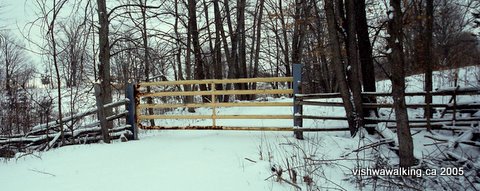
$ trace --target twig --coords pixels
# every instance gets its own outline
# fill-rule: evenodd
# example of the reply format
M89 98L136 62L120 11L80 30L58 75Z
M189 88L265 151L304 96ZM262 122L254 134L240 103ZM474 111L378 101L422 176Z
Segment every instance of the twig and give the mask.
M39 159L40 159L42 158L38 155L36 155L32 152L26 152L28 153L24 153L17 157L16 160L17 161L21 158L26 157L24 156L32 155Z
M263 180L265 181L275 176L277 174L273 174L271 175L265 179Z
M35 169L28 169L31 171L43 174L53 176L51 177L56 177L56 175L46 172L37 170Z
M278 177L279 179L287 183L300 190L301 190L301 187L285 179L281 177Z
M383 139L382 140L372 143L368 145L365 145L359 148L352 151L353 152L357 152L362 151L367 149L376 147L381 145L386 144L394 143L396 141L389 139L390 140Z
M244 158L244 159L253 163L255 163L257 162L253 160L248 158Z
M309 160L315 162L328 162L345 161L356 161L360 159L352 158L348 158L332 159L314 159L307 157L303 159ZM363 159L360 161L370 161L374 162L376 160L368 159Z
M447 141L437 141L432 143L426 144L423 145L425 146L430 146L440 144L444 144L449 142Z

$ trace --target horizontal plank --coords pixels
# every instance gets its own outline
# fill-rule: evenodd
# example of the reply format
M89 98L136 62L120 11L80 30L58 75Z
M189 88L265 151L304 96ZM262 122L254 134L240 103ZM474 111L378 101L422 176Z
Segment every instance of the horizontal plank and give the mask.
M330 106L343 107L344 105L343 103L335 102L327 102L311 101L297 101L294 103L302 105L323 106Z
M215 83L215 84L236 83L244 83L265 82L291 82L293 81L293 77L270 77L268 78L251 78L229 79L216 79L194 80L172 81L147 82L142 82L138 84L140 87L153 86L178 85L182 85L201 84L210 84Z
M187 127L179 126L141 126L140 128L144 129L165 130L236 130L240 131L244 130L251 131L291 131L294 129L291 127L251 127L221 126L185 126Z
M341 107L345 106L344 105L343 103L337 102L330 102L312 101L297 101L294 103L302 105L322 106ZM363 103L363 107L368 108L392 108L393 106L393 104L389 103ZM407 104L406 106L409 108L419 108L426 107L426 104L424 103L420 103L416 104ZM447 104L430 104L430 107L446 107L449 105Z
M294 96L300 99L317 99L334 98L340 98L341 96L341 94L339 93L317 93L313 94L297 94Z
M460 118L453 120L454 119L440 118L434 118L430 119L430 122L441 122L460 121L480 121L480 117L468 117L464 118ZM364 119L368 121L383 122L396 122L396 119L381 118L371 117L367 117ZM425 123L426 121L426 119L422 119L409 119L409 122L412 123Z
M217 119L293 119L293 115L215 115L216 120ZM138 119L142 120L157 119L212 119L212 115L140 115L139 114Z
M435 91L430 93L432 94L430 95L435 96L455 95L469 95L480 94L480 92L478 91ZM362 96L372 96L385 97L392 96L391 93L387 92L362 92ZM419 92L405 92L405 96L425 96L426 94L426 92L421 91Z
M349 128L345 127L340 127L318 128L307 128L277 127L246 127L224 126L185 126L187 127L179 126L141 126L140 128L144 129L161 130L233 130L240 131L244 130L249 131L290 131L297 130L305 132L309 132L330 131L349 131Z
M346 117L334 116L319 116L305 115L301 115L299 116L294 116L296 117L300 117L304 119L313 119L330 120L347 120L347 118Z
M149 108L153 108L157 109L162 108L178 108L185 107L189 108L200 107L253 107L278 107L285 106L283 107L289 106L287 107L293 106L293 102L240 102L236 103L204 103L182 104L139 104L138 107L142 109Z
M347 127L336 127L320 128L304 128L301 127L293 129L296 130L304 132L316 132L333 131L347 131L351 130Z
M312 94L300 94L294 95L297 97L301 99L317 99L336 98L340 98L342 94L338 93L316 93ZM471 89L473 90L457 91L437 91L431 92L432 96L436 96L457 95L479 95L480 91L476 89ZM361 93L363 97L387 97L392 96L390 92L363 92ZM423 92L407 92L406 91L405 96L425 96L426 92L421 91Z
M145 93L139 93L138 96L143 97L153 97L172 96L184 96L205 95L235 95L256 94L293 94L293 90L291 89L277 89L273 90L269 89L266 89L262 90L230 90L208 91L196 91L174 92L167 92Z
M363 107L366 108L392 108L393 106L393 104L391 103L363 103ZM416 104L407 104L406 106L409 108L419 108L426 107L426 104L424 103L420 103ZM430 107L446 107L449 105L447 104L430 104Z

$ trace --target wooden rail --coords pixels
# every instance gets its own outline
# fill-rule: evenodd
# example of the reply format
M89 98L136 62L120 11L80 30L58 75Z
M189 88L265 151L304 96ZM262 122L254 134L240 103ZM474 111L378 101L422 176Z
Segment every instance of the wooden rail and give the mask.
M239 95L256 94L254 95L261 94L293 94L293 90L292 89L270 90L265 89L263 90L223 90L201 91L197 91L175 92L167 92L145 93L140 93L139 96L146 97L153 97L172 96L185 96L206 95ZM216 84L212 84L212 88L214 85Z
M143 126L139 123L144 120L167 119L212 119L212 127L196 127L196 129L220 129L237 130L248 129L245 128L217 126L216 121L220 119L293 119L293 115L217 115L216 108L223 107L291 107L295 104L291 102L250 102L228 103L221 103L217 102L217 96L222 95L258 95L263 94L268 95L277 94L294 94L293 89L267 89L245 90L216 90L217 84L238 83L278 82L293 82L293 77L272 77L270 78L253 78L231 79L222 79L218 80L214 79L200 80L169 81L153 82L142 82L137 85L135 97L136 101L136 125L141 128L148 129L173 129L166 127L159 126L153 127ZM140 99L147 97L170 97L173 96L209 96L211 102L205 103L192 103L170 104L148 104L140 103ZM190 108L203 107L212 108L212 115L148 115L142 114L142 110L153 108L153 109L172 108L179 108L182 107ZM142 88L150 86L192 85L197 85L199 84L205 84L210 87L210 91L192 91L170 92L155 92L151 93L145 92L141 92ZM258 127L258 129L269 130L271 128L262 128ZM286 127L277 127L285 131ZM249 129L256 130L255 126ZM186 126L181 129L187 128ZM176 129L180 128L172 128Z
M239 102L237 103L208 103L180 104L140 104L137 106L141 109L150 108L160 109L161 108L179 108L183 107L187 108L206 107L214 107L212 106L221 107L284 107L288 106L289 107L293 106L293 102Z
M33 127L32 130L24 135L2 136L0 138L0 148L5 148L14 151L23 151L28 148L29 149L40 151L48 150L55 147L76 144L95 142L103 140L103 132L101 132L101 120L95 120L87 124L79 125L77 122L88 116L97 115L99 111L108 108L115 108L129 103L130 99L124 99L117 102L102 105L99 107L93 107L86 111L62 118L63 124L72 123L72 126L67 129L66 127L61 127L58 120L53 121L43 124L38 125ZM110 138L118 139L122 136L129 136L133 135L132 126L127 124L115 127L111 129L107 129ZM123 110L113 114L110 116L105 116L105 121L111 121L123 118L128 115L128 111ZM62 133L59 128L64 128L63 135L64 141L60 142Z
M292 82L293 78L291 77L273 77L269 78L251 78L229 79L216 79L196 80L192 80L174 81L170 81L148 82L144 82L138 83L139 87L154 86L158 86L179 85L184 85L205 84L216 84L237 83L246 83L267 82Z
M475 103L463 104L456 103L456 96L463 95L480 95L480 89L475 87L470 87L464 88L454 87L451 88L429 92L433 96L452 96L448 104L435 104L437 103L429 104L423 103L407 104L407 108L441 108L445 109L440 118L435 118L409 119L410 126L417 128L421 126L425 127L429 124L438 127L442 124L446 124L448 122L456 121L456 123L469 124L480 121L480 117L470 117L456 118L456 113L460 112L469 113L474 113L480 109L480 104ZM329 101L319 101L313 99L326 99L339 98L341 97L340 93L320 93L316 94L296 94L294 103L298 108L306 105L311 106L343 107L341 100ZM301 108L300 112L295 114L294 118L301 120L302 119L338 120L344 121L348 119L344 116L322 116L304 115ZM371 109L388 108L393 108L393 103L363 103L363 107ZM373 97L387 97L391 96L391 93L383 92L363 92L362 95L364 98ZM383 122L396 122L395 119L376 117L365 117L366 122L374 123ZM427 92L407 92L405 96L425 96ZM452 118L444 118L444 114L447 113L447 110L452 110L453 116ZM298 128L299 130L308 131L306 128Z

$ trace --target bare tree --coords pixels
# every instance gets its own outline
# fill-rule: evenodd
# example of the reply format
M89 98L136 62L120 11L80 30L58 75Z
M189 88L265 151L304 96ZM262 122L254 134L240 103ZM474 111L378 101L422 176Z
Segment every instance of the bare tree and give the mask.
M348 65L347 69L348 79L349 84L352 95L354 107L356 125L355 129L363 128L364 124L364 118L361 93L362 91L361 85L360 68L359 62L357 38L356 28L356 23L355 0L347 0L346 3L346 9L345 7L347 18L346 17L347 25L347 40L346 44L348 57Z
M197 26L196 17L196 1L194 0L188 0L189 30L188 30L191 36L195 61L195 78L198 79L205 79L204 66L199 39L199 31ZM201 91L206 91L208 87L204 84L200 84L199 86ZM208 99L206 96L203 96L203 101L207 103Z
M413 143L410 131L405 99L405 65L403 49L403 22L402 20L403 16L401 4L401 0L390 0L390 6L394 9L389 10L388 14L390 19L388 23L388 32L390 36L388 39L388 45L391 52L388 56L388 59L392 66L392 94L394 102L394 107L396 119L398 142L399 140L399 147L400 167L409 167L415 164L415 159L413 153Z
M363 90L367 92L376 92L376 87L375 70L372 52L372 46L371 44L366 15L366 7L365 0L356 0L355 3L355 16L357 39L358 43L359 59L361 66L361 77L363 86ZM378 111L375 109L363 109L364 116L378 115ZM375 103L376 99L373 97L363 99L363 102L368 103Z
M237 40L236 42L231 42L233 43L237 43L238 51L238 59L236 63L236 77L239 78L245 78L247 77L246 54L246 35L245 18L246 4L246 0L237 0L237 23L236 34L238 35ZM239 87L236 89L244 90L248 89L248 87L246 83L241 83L236 85ZM239 98L245 100L250 98L250 96L246 95L240 95Z
M354 104L352 102L352 96L349 89L344 69L344 64L342 61L340 42L339 37L337 33L337 20L335 16L334 5L333 0L325 0L325 9L328 26L328 32L330 39L331 44L330 49L332 53L332 57L331 59L336 74L337 80L347 116L347 120L349 125L351 136L354 136L358 130L356 125Z
M112 88L110 84L111 80L110 69L110 54L109 31L109 14L106 7L106 0L97 0L97 7L99 27L99 60L100 62L98 67L99 69L100 86L102 91L101 97L98 98L104 103L112 103ZM108 129L111 129L113 127L113 123L110 121L106 123L106 127L102 127L103 137L103 141L106 143L110 143L110 138L108 134ZM111 108L107 108L109 109L105 109L105 116L111 116L113 112Z

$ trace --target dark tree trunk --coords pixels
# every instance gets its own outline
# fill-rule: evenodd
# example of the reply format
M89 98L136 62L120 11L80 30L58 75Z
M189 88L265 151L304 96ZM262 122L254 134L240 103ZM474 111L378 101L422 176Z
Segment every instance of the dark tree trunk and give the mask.
M355 127L357 129L364 127L364 119L362 102L362 98L361 94L362 90L360 80L361 82L360 74L358 58L358 52L356 32L355 13L355 0L347 0L346 8L347 20L347 48L348 58L349 64L347 70L347 74L350 73L349 78L350 89L352 93L354 105L355 119L356 122Z
M238 60L236 70L237 68L237 77L240 78L247 78L246 56L246 45L245 16L246 4L246 0L238 0L237 3L237 32L238 37L237 41L238 45ZM245 83L241 83L239 84L238 85L240 90L247 90L249 86ZM250 95L240 95L240 100L245 100L249 99Z
M215 78L218 79L223 79L223 73L224 69L222 61L222 52L221 54L222 45L221 41L222 37L221 33L223 33L223 28L221 20L220 12L218 4L218 0L214 0L213 5L214 3L214 11L215 33L215 40L214 53L215 57L214 62L214 70ZM223 89L223 85L221 84L217 84L215 88L217 90L221 90ZM219 102L223 102L224 97L222 96L218 96L218 98ZM230 55L226 55L228 59L228 57ZM228 52L228 47L226 49Z
M261 30L263 13L264 5L265 0L260 0L259 5L259 12L257 17L256 39L256 43L253 68L253 73L252 77L254 78L258 77L259 63L261 36ZM256 89L256 83L253 83L252 89Z
M192 43L193 47L193 51L195 59L195 79L205 79L204 66L203 61L200 44L199 41L199 33L196 20L196 1L194 0L188 0L188 4L189 26L189 32L191 35ZM207 88L206 84L201 84L199 85L200 91L205 91L208 89ZM203 96L203 102L208 102L208 98L205 96Z
M187 37L186 50L185 67L186 78L187 80L191 80L192 79L191 62L191 56L192 48L191 50L192 43L190 29L190 23L189 21L187 28L188 28ZM186 99L186 103L193 103L193 96L186 96L185 99ZM194 88L192 86L187 84L188 85L184 85L184 90L186 91L190 91ZM195 108L188 108L188 111L193 113L194 111L195 113Z
M228 77L234 76L233 75L233 68L231 67L233 64L233 60L230 55L230 51L228 45L227 38L225 34L225 31L223 27L222 18L220 14L219 1L220 0L215 0L213 1L214 7L214 13L215 21L216 35L220 35L219 37L215 37L219 40L217 45L218 45L217 53L217 54L221 54L220 44L220 39L221 39L223 46L224 51L225 53L225 57L227 61L228 69ZM221 57L220 55L217 59L216 57L218 63L220 63L221 70L222 72L225 68L221 62ZM223 99L224 103L229 101L229 95L224 95ZM227 84L226 87L227 90L231 89L231 84ZM223 77L223 73L219 73L222 74L222 79Z
M307 4L306 0L296 0L295 3L294 25L294 29L292 39L292 51L291 60L293 64L301 64L301 59L303 50L303 46L304 34L307 12Z
M391 69L392 79L392 94L394 102L394 107L396 118L398 142L399 142L399 147L400 167L409 167L414 165L415 161L413 153L413 145L412 138L409 126L405 98L405 65L403 47L403 28L402 19L403 15L401 9L401 0L391 0L389 5L393 7L393 11L388 13L390 18L388 25L388 32L391 36L387 39L389 48L390 48L392 53L388 54L388 59L392 66Z
M334 8L333 0L325 0L325 9L328 26L328 30L330 41L330 47L332 54L332 61L333 65L337 79L342 99L347 116L347 120L349 125L351 136L355 136L357 131L355 123L355 119L354 106L351 100L351 95L348 86L344 69L344 65L342 59L339 39L337 31L337 26Z
M285 62L284 61L285 72L285 76L291 76L291 66L289 56L290 56L289 49L287 32L287 28L285 18L283 11L282 1L278 1L279 3L279 10L280 16L279 14L280 19L282 34L283 39L283 43L284 51L283 51Z
M147 0L139 0L142 18L142 24L141 31L143 44L144 54L144 65L145 65L144 69L145 81L148 82L150 81L150 64L151 66L150 59L150 53L148 45L148 39L146 19L147 19L146 10ZM147 104L153 104L153 98L151 97L147 97ZM148 114L150 115L154 115L154 109L152 108L148 108ZM151 118L150 122L150 126L155 126L155 120ZM151 87L147 85L147 93L151 92Z
M235 33L233 29L230 9L229 0L224 0L224 5L227 22L228 32L230 34L231 50L230 55L227 59L228 65L228 78L238 78L237 73L238 75L237 69L238 57L237 42L238 34ZM226 35L223 33L224 48L228 48L227 47ZM226 89L229 90L233 87L230 83L226 85ZM227 94L224 99L229 100L229 96ZM238 85L236 83L234 88L239 89Z
M433 15L434 13L433 0L426 0L426 22L424 36L424 49L425 47L424 54L425 52L424 58L425 62L423 66L424 66L425 76L425 86L424 91L427 92L425 98L425 102L427 106L424 114L427 119L427 129L431 131L430 119L433 115L430 105L432 102L432 96L430 92L432 91L432 73L433 59L433 55L432 51L433 47Z
M372 48L369 37L368 26L366 16L366 9L365 0L355 0L356 6L355 12L356 12L355 18L356 20L356 28L358 44L359 55L361 67L361 75L363 86L363 90L366 92L376 92L376 85L375 72L372 54ZM364 115L373 117L372 113L376 116L378 116L378 111L375 109L364 109ZM376 103L376 99L373 97L363 99L363 102L368 103Z
M99 24L100 25L99 32L99 62L100 60L99 68L99 72L100 84L102 91L103 89L101 99L104 104L111 103L112 101L112 88L110 84L111 80L110 71L110 55L109 32L109 20L106 7L106 0L97 0ZM105 108L105 116L111 116L113 113L112 108ZM113 128L113 124L110 120L106 123L106 127L101 127L109 129ZM109 143L110 141L107 135L107 138L104 138L104 141Z

